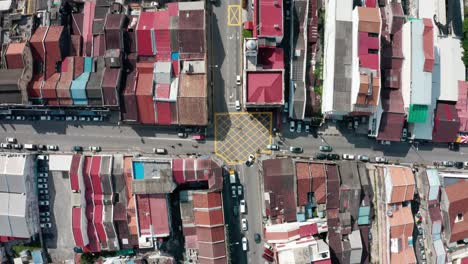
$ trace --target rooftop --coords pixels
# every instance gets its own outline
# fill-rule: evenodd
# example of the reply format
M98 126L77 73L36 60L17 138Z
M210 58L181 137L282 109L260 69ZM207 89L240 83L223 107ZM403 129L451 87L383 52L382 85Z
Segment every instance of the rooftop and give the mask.
M283 82L283 71L273 71L265 71L247 72L247 97L246 99L247 103L268 104L283 104L283 89L284 91Z
M260 16L259 23L260 28L259 31L259 36L270 37L278 37L282 38L284 33L283 22L283 0L259 0L259 18Z

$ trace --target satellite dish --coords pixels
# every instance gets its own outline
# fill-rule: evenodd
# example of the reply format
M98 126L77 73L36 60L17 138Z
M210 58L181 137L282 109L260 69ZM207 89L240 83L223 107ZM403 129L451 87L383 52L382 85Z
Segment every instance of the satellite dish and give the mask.
M256 50L257 46L257 44L255 40L248 40L246 43L247 49L250 50Z

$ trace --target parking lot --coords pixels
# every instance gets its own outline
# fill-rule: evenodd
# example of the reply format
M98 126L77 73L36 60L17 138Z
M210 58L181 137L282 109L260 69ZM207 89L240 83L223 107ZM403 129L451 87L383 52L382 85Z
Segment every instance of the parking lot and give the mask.
M72 232L71 225L72 221L71 216L71 198L69 178L65 176L60 172L49 173L48 183L50 200L50 207L49 205L51 216L50 216L52 227L49 229L43 229L44 240L49 253L52 259L53 263L57 263L59 260L72 259L74 254L73 249L75 245Z

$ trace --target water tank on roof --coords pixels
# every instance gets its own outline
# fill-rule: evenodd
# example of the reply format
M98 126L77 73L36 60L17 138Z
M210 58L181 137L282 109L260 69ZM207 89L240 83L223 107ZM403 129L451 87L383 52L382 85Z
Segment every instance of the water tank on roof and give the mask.
M257 46L257 45L256 41L251 39L252 40L248 40L246 43L247 49L250 50L256 50Z

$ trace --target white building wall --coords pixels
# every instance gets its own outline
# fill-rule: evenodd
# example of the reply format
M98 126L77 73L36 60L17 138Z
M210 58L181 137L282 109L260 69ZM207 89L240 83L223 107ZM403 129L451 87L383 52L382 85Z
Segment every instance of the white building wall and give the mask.
M356 103L359 90L360 82L359 62L358 49L358 35L359 17L357 8L355 8L352 13L352 48L353 46L352 53L352 77L351 96L350 101L351 99L351 109L353 109L353 105Z
M323 79L324 77L322 96L322 112L325 114L333 111L334 82L334 71L335 49L336 27L336 15L334 11L336 8L336 0L328 0L326 8L326 18L324 38L324 56Z

